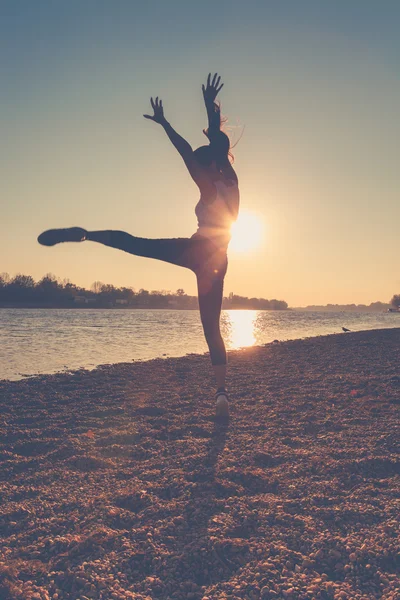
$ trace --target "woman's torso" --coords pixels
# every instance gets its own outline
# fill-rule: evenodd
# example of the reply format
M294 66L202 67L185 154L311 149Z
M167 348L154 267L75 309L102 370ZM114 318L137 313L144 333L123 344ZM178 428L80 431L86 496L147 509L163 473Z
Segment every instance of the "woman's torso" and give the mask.
M215 189L215 193L202 193L201 198L196 206L195 211L198 222L198 228L195 235L205 237L210 239L219 246L228 246L231 235L230 228L237 218L239 209L239 192L237 180L232 179L222 178L212 182Z

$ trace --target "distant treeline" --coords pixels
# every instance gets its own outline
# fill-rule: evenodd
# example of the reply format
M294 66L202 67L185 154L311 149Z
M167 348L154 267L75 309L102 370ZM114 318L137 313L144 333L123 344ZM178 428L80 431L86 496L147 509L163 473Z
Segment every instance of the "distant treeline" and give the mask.
M0 277L0 307L82 308L153 308L198 309L198 297L187 295L183 289L179 289L175 292L165 291L149 291L141 288L137 293L133 288L123 287L118 288L112 285L99 282L93 283L90 290L75 285L66 280L61 281L49 273L36 283L31 276L19 274L12 278L3 273ZM242 297L232 293L223 299L223 309L231 309L285 310L289 307L285 301Z
M294 309L296 310L302 310L320 312L372 312L370 311L384 312L388 310L389 308L393 308L394 304L385 303L377 301L379 302L374 302L368 305L360 304L353 304L341 305L337 304L317 305L311 305L304 307Z

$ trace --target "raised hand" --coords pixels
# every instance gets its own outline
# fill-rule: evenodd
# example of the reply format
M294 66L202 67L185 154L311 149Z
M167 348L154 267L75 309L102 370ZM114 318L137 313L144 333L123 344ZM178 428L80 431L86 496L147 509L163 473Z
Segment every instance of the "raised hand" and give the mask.
M215 101L216 97L222 88L224 84L219 85L222 77L215 73L211 82L211 73L208 74L207 81L207 86L202 85L203 96L206 103L210 103Z
M157 97L156 98L154 102L152 97L151 97L150 101L154 112L153 116L147 114L143 114L144 118L152 120L157 123L161 124L165 122L165 118L164 116L162 100Z

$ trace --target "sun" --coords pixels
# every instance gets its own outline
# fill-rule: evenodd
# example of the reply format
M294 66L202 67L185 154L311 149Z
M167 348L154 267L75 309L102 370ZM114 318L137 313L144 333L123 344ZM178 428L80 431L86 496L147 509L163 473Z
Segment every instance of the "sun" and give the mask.
M263 224L259 217L253 213L244 211L239 214L238 220L232 225L231 230L232 237L230 244L230 249L238 253L247 253L256 250L260 245L264 236L264 229Z

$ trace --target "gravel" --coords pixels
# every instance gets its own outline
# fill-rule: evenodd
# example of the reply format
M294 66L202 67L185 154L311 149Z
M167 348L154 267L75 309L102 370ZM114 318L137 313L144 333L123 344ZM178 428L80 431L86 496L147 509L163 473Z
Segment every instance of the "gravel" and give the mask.
M318 599L400 599L399 494L400 329L334 335L271 344L230 353L231 420L227 427L214 422L212 375L207 355L107 366L65 374L42 376L16 382L0 381L0 526L2 534L0 557L0 599L31 600L113 600Z

